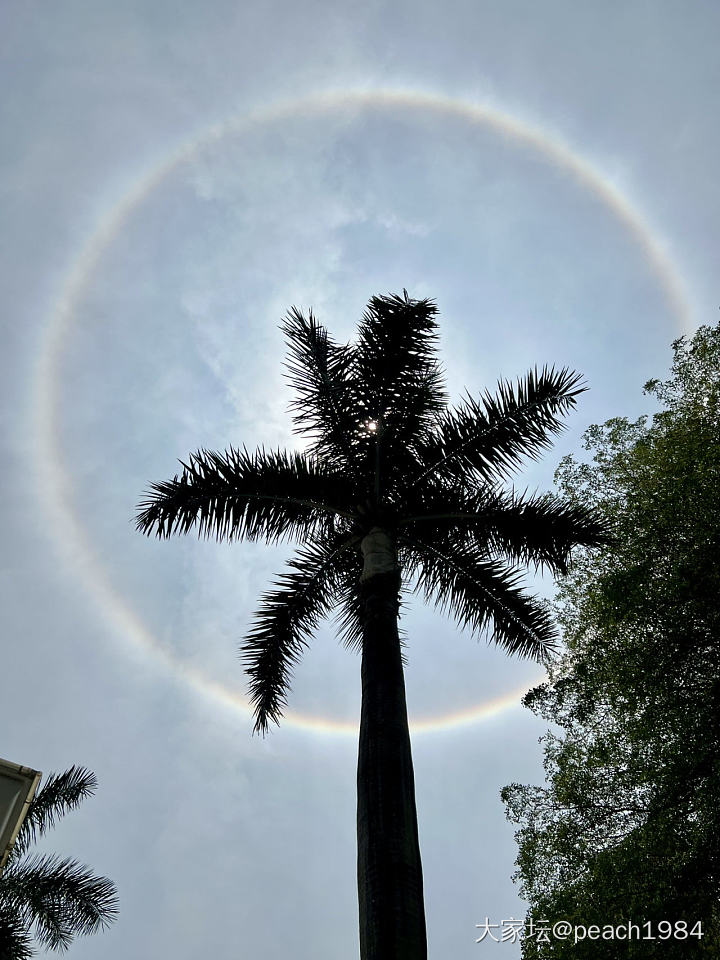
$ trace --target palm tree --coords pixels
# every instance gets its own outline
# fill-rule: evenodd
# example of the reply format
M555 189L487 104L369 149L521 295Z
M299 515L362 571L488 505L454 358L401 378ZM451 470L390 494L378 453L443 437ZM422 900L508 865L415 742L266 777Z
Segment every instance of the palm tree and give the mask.
M555 628L543 605L520 591L518 563L565 572L573 545L598 546L606 536L601 521L589 511L550 494L527 496L501 490L498 482L527 455L534 456L562 426L556 416L574 405L580 378L566 371L534 370L516 388L501 382L496 398L484 393L480 404L469 396L454 410L448 409L442 371L435 357L437 310L432 300L413 300L404 295L371 298L354 344L338 345L315 319L291 308L282 327L289 345L288 379L298 395L293 404L295 432L311 438L305 452L228 450L223 454L202 450L190 456L180 477L152 485L138 509L138 530L163 538L192 530L219 540L296 539L303 544L262 602L243 648L257 733L280 721L293 669L322 617L335 608L343 642L362 653L357 822L361 960L419 960L426 957L426 935L411 753L398 622L401 589L413 584L475 633L493 623L495 640L509 652L542 660L553 646Z
M97 784L95 776L86 769L74 766L61 774L51 774L31 803L0 879L0 957L4 960L28 960L34 955L32 934L38 943L48 949L61 951L67 948L75 936L94 933L111 923L117 915L116 889L109 879L93 875L89 868L71 859L62 859L53 855L26 855L30 845L56 823L58 818L77 806L95 791Z

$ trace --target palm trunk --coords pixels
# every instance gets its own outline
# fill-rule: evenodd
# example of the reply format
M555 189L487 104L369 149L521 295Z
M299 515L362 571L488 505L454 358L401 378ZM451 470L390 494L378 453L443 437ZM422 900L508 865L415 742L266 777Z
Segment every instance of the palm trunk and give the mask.
M427 954L422 879L414 788L414 781L398 626L400 577L392 544L385 533L376 529L362 542L365 565L361 586L363 607L362 700L359 744L357 829L358 833L358 878L361 960L426 960Z

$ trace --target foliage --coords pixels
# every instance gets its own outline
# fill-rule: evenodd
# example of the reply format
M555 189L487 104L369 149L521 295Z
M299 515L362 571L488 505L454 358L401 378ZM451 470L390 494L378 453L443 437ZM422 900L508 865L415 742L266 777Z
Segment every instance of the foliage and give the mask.
M520 565L530 563L563 573L574 545L594 546L607 538L600 519L583 505L549 495L528 497L502 491L499 484L527 457L535 457L563 427L559 417L571 409L582 390L579 377L566 370L533 370L517 386L501 381L496 395L469 396L454 409L448 409L443 374L436 358L436 307L431 300L412 300L405 295L371 298L354 343L337 345L310 312L307 318L293 307L282 326L289 346L288 377L297 397L292 406L295 432L310 439L304 453L226 450L223 454L202 450L191 456L173 480L153 484L138 509L138 529L162 537L192 531L221 540L300 540L303 544L286 571L265 595L243 649L255 714L255 730L263 732L281 717L293 669L321 618L335 609L346 644L359 649L361 638L359 582L362 570L361 541L376 526L392 537L406 589L411 584L476 632L493 625L495 640L511 652L542 659L554 645L555 629L544 607L519 589Z
M32 801L0 879L0 957L4 960L28 960L34 955L33 936L37 944L51 950L64 951L76 936L95 933L113 921L117 913L116 889L109 879L93 875L88 867L73 860L50 855L28 855L29 847L55 825L58 819L94 793L97 783L93 774L85 769L73 766L62 774L51 774Z
M645 386L665 407L649 420L616 418L586 431L584 448L593 452L592 464L566 457L555 475L565 498L600 509L611 521L615 542L592 555L585 551L561 583L556 606L566 645L565 653L551 668L549 681L527 694L525 705L560 729L544 738L547 787L510 785L501 792L510 819L520 825L517 879L530 906L528 919L599 925L634 922L688 921L688 929L702 920L704 939L638 940L623 944L526 939L523 957L619 955L630 957L717 956L720 949L720 606L720 437L718 416L720 397L720 327L701 327L691 340L675 340L672 376L665 382L650 380Z

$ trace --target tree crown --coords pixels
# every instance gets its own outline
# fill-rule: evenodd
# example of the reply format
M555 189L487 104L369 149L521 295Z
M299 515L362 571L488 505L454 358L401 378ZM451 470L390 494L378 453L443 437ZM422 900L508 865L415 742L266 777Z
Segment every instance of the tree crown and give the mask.
M360 323L355 343L337 344L314 316L292 307L282 326L289 347L288 378L297 396L291 407L295 432L310 441L304 453L228 450L222 454L201 450L190 456L173 480L154 484L140 505L136 523L141 531L164 537L196 529L199 535L231 540L300 540L304 543L263 602L243 649L259 731L280 717L292 669L320 619L336 607L344 641L353 648L361 643L360 594L360 544L373 528L382 528L394 541L405 585L410 583L476 633L492 624L494 639L512 653L543 659L554 646L554 626L544 606L518 589L522 564L565 572L574 546L596 546L610 537L599 516L583 506L550 494L521 495L501 485L526 457L537 458L563 426L560 417L571 409L582 391L581 378L566 369L534 369L515 385L500 381L495 395L467 396L451 410L437 351L437 308L432 300L414 300L404 293L372 298Z

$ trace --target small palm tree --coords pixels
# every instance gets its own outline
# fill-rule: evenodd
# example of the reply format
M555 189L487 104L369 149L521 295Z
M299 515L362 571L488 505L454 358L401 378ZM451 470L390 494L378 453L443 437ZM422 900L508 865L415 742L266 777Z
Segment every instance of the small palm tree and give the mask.
M498 482L527 456L535 456L563 426L556 417L574 405L580 379L566 370L533 371L516 388L501 382L496 398L486 393L481 404L468 397L456 410L448 410L442 372L436 358L436 308L432 300L412 300L404 295L371 298L355 344L338 345L315 319L292 308L282 326L289 345L289 379L298 396L293 404L295 432L311 438L306 452L228 450L223 454L202 450L190 456L180 477L153 485L138 509L137 528L162 538L192 530L219 540L296 539L303 544L262 604L243 647L257 732L280 720L293 669L321 618L335 608L344 643L362 652L357 824L361 958L365 960L421 960L426 957L426 932L411 753L398 622L401 589L413 584L475 633L493 623L495 640L509 652L542 660L554 644L554 626L543 605L518 590L519 563L565 572L572 546L604 543L604 527L589 511L549 494L526 497L502 490Z
M113 921L117 914L116 888L108 878L94 876L89 868L71 859L62 859L53 855L27 855L30 845L55 824L58 818L77 806L96 791L97 783L95 776L86 769L74 766L60 775L50 774L45 784L32 801L0 878L0 959L5 960L26 960L34 956L33 935L38 944L48 949L61 951L67 948L76 936L95 933Z

